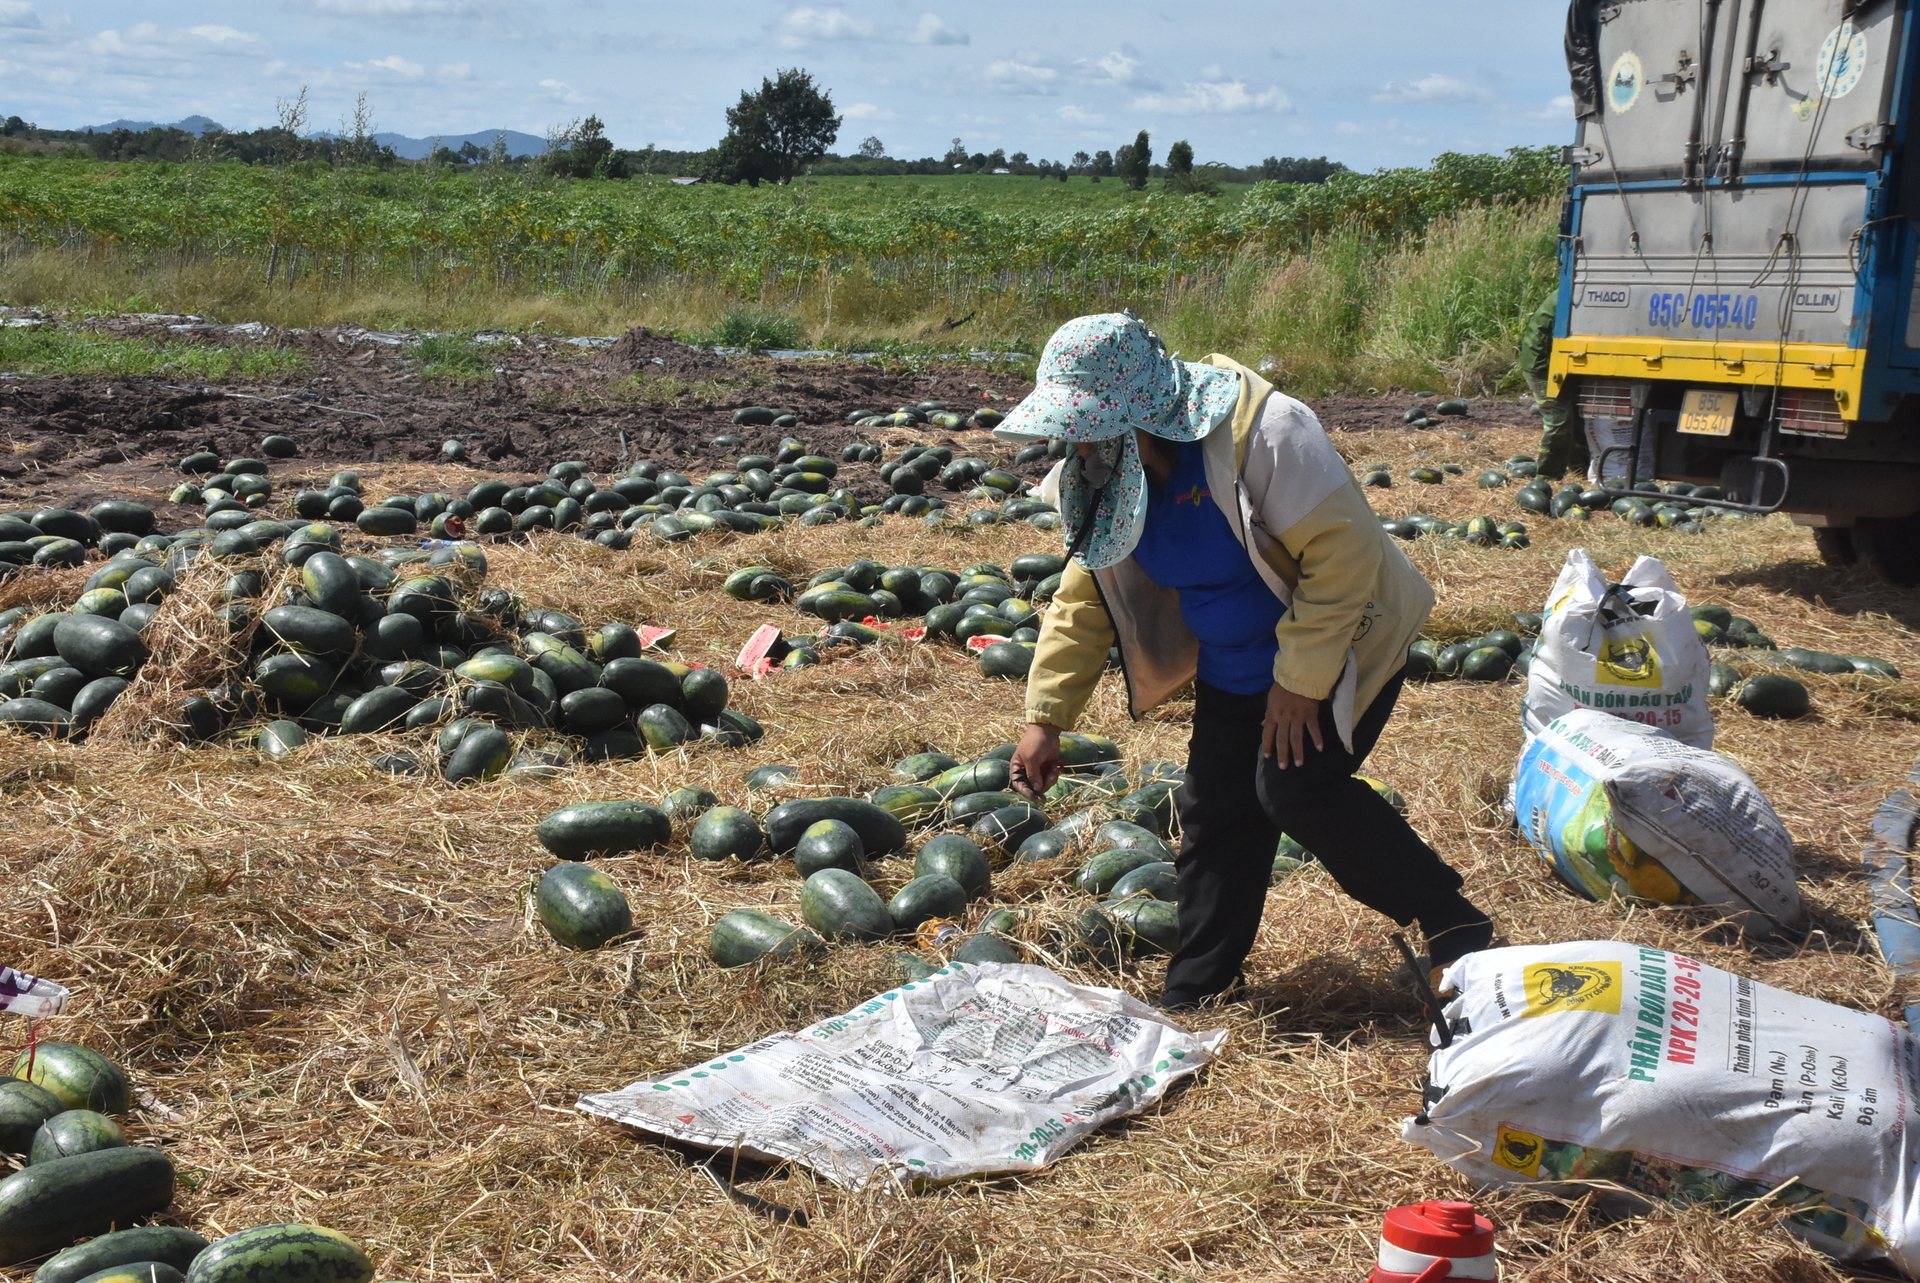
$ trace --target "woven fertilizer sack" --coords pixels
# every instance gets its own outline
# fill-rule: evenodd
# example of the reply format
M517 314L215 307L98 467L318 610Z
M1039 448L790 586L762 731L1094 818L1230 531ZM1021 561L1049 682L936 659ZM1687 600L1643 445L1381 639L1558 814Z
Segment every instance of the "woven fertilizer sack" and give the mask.
M1571 549L1547 602L1523 710L1526 732L1535 734L1557 717L1580 708L1592 709L1657 728L1694 747L1711 748L1715 724L1707 699L1710 658L1684 598L1658 558L1642 557L1636 561L1620 584L1610 584L1584 549Z
M1472 1178L1493 1183L1565 1183L1596 1186L1633 1211L1653 1206L1705 1204L1733 1213L1760 1200L1786 1211L1787 1226L1817 1249L1844 1260L1886 1257L1910 1275L1920 1271L1920 1217L1915 1188L1920 1096L1920 1048L1906 1029L1888 1020L1765 986L1666 951L1619 942L1578 942L1492 950L1470 955L1446 970L1441 989L1450 1043L1431 1054L1424 1113L1405 1122L1402 1136Z
M1691 747L1649 727L1588 710L1555 719L1525 745L1516 767L1511 800L1519 829L1574 890L1598 901L1617 895L1664 904L1699 904L1715 908L1753 935L1803 930L1806 916L1796 883L1791 838L1764 795L1737 763L1709 750Z

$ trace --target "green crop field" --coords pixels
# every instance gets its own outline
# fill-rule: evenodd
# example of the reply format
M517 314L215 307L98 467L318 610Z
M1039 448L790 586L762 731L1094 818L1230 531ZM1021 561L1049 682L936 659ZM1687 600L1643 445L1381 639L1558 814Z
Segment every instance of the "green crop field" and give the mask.
M854 348L890 341L959 348L1035 351L1060 319L1128 305L1158 322L1175 343L1273 360L1296 390L1438 380L1469 389L1508 377L1519 318L1552 278L1553 204L1564 174L1545 150L1516 149L1503 157L1444 155L1427 168L1338 175L1323 185L1230 185L1214 196L1127 191L1120 183L1004 176L803 179L790 187L680 186L664 179L555 181L506 172L213 164L104 164L64 158L0 155L0 301L87 310L176 310L297 325L341 322L440 329L529 328L600 334L642 323L692 337Z

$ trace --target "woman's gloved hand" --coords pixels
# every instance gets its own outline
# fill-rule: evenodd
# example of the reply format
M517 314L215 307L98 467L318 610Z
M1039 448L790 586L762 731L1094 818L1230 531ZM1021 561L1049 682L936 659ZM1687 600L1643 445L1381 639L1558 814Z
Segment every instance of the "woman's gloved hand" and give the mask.
M1048 723L1029 723L1017 747L1010 766L1010 781L1013 788L1037 803L1059 778L1062 768L1060 748L1061 729Z

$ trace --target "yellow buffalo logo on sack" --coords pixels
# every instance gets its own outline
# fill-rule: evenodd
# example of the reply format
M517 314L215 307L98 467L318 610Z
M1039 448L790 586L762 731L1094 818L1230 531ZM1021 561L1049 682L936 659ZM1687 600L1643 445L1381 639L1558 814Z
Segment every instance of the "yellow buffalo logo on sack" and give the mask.
M1496 1164L1529 1177L1538 1177L1545 1142L1541 1136L1519 1131L1503 1125L1498 1128L1496 1144L1492 1157Z
M1659 659L1648 634L1637 634L1631 636L1605 639L1599 652L1597 679L1609 684L1656 688L1662 684Z
M1566 1011L1591 1011L1619 1014L1620 1008L1623 966L1618 962L1557 964L1547 963L1526 966L1523 975L1523 986L1528 1002L1523 1017L1532 1017Z

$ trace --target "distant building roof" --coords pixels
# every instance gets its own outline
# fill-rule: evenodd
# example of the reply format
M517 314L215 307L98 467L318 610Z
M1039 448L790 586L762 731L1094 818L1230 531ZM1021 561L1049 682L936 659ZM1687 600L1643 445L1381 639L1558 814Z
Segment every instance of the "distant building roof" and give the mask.
M996 168L991 171L991 173L997 175L1006 174L1010 174L1011 170L1007 168Z

